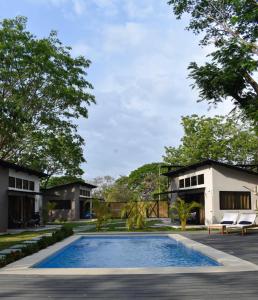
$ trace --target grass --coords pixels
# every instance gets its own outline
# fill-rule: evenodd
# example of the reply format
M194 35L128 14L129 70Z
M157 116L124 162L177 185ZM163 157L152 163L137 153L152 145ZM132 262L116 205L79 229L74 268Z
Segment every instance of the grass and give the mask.
M174 228L173 228L169 226L156 227L152 227L153 225L163 223L159 220L147 220L145 228L141 229L136 229L132 231L137 232L179 232L182 230ZM126 220L122 219L112 219L107 222L107 223L103 225L102 229L98 232L128 232L128 231L126 227ZM80 231L86 233L89 232L97 232L95 226L94 228L90 228L86 230L85 230ZM190 228L192 229L187 229L187 231L199 231L203 229L196 229ZM95 224L95 222L86 222L83 224L81 222L81 225L92 224ZM65 223L69 225L67 226L72 226L72 224L70 223Z
M45 233L52 232L54 231L52 230L44 230L46 231L41 231L35 232L29 231L16 234L10 234L0 235L0 250L2 250L14 245L18 244L24 241L29 240L33 238L37 237Z

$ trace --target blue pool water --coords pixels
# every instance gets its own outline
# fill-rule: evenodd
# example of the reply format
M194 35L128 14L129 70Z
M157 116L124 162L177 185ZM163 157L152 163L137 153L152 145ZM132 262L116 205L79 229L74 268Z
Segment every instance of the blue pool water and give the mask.
M169 267L173 266L182 267L209 266L216 266L221 265L214 260L197 251L191 249L171 238L164 236L118 236L114 237L82 237L43 261L33 267L40 268L122 268L145 267Z

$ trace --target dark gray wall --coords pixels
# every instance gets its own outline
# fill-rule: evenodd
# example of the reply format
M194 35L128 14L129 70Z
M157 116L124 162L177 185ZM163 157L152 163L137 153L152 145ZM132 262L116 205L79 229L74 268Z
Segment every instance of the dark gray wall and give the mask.
M71 210L67 210L63 209L55 210L52 211L52 215L53 219L61 219L65 218L68 220L79 220L80 218L80 200L86 200L88 199L80 198L80 185L78 184L74 184L76 185L66 187L62 187L52 188L52 189L45 192L43 197L44 205L46 206L48 201L53 200L71 200Z
M8 195L7 195L9 176L9 169L3 168L0 165L0 232L3 231L5 231L8 227Z
M61 218L65 218L69 220L74 220L79 219L79 212L78 201L77 201L79 197L79 185L74 185L76 186L70 186L63 188L54 188L50 190L47 191L44 195L44 205L46 205L48 201L53 200L57 200L55 201L62 200L71 200L71 210L54 210L53 213L53 217L56 219Z

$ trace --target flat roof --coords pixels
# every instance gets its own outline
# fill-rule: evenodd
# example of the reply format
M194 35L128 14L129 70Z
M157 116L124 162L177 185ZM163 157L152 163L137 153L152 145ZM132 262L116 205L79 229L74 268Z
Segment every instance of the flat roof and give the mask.
M16 164L2 159L0 159L0 166L2 166L4 168L13 169L17 171L24 172L29 174L38 176L39 177L47 177L47 174L44 173L33 169Z
M207 159L209 160L204 160L200 162L183 167L175 170L164 173L162 175L170 177L184 173L191 170L196 169L203 166L210 165L208 166L214 165L226 167L232 169L250 174L258 176L258 174L257 172L245 169L238 166L228 164L224 163L215 160Z
M57 185L46 189L47 190L56 189L60 189L68 187L74 185L79 185L84 186L89 188L93 188L92 189L97 187L97 186L92 184L80 181L75 181L73 182L72 182L64 184Z

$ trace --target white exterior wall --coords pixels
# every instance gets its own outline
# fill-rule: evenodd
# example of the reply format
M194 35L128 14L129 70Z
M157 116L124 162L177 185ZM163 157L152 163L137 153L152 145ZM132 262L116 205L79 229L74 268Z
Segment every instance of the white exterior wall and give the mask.
M251 192L251 210L220 210L220 206L219 191L239 191L248 192L248 189L244 188L244 186L252 190L255 190L258 183L258 176L250 174L240 171L221 166L211 166L205 166L197 168L194 170L187 171L183 174L171 179L170 190L188 190L192 189L205 188L204 192L205 212L205 223L206 225L214 223L218 223L222 219L224 212L228 212L249 213L254 212L258 207L258 196ZM193 176L199 175L204 173L204 184L191 187L179 188L179 180L187 178ZM172 193L172 202L176 199L177 195ZM258 222L258 217L256 221Z
M213 180L212 175L212 168L209 166L204 166L202 167L196 168L195 170L187 171L183 174L178 176L172 179L170 188L173 190L188 190L192 189L205 188L204 192L205 212L205 224L210 224L212 221L212 211L213 207L212 206L213 201L212 200L212 184ZM179 188L179 180L187 178L193 176L197 176L202 174L204 174L204 184L193 186L191 187ZM177 195L173 194L172 199L175 200L176 196Z
M247 187L252 190L254 190L258 184L258 176L235 170L231 169L221 166L215 166L212 168L213 188L213 208L212 212L213 218L213 223L219 222L223 216L224 212L228 212L249 213L254 212L257 208L258 200L258 196L251 192L251 210L220 210L220 206L219 191L238 191L249 192L245 187Z
M27 180L32 181L34 181L35 185L35 189L36 190L30 192L35 192L37 192L37 194L40 190L40 181L39 177L35 176L36 175L31 175L27 173L19 171L17 171L13 169L9 169L9 176L10 176ZM24 191L23 189L9 188L9 190ZM26 189L26 192L29 192L31 191L28 191Z
M24 172L13 170L15 169L9 169L9 176L13 177L27 180L35 182L34 183L34 191L20 189L8 187L8 190L21 191L26 191L26 193L34 192L39 193L40 191L40 180L38 176L29 174ZM40 195L36 195L35 198L35 212L37 212L41 211L42 207L42 196Z

